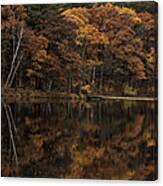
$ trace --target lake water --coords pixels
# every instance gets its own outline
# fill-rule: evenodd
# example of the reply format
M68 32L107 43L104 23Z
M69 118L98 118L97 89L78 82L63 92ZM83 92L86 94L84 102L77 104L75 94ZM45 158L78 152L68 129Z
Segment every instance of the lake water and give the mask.
M2 121L1 130L2 134L1 145L1 172L2 176L34 177L63 178L78 178L101 179L120 179L143 180L153 180L157 178L157 121L156 102L110 101L105 102L99 101L86 102L66 101L58 101L51 103L7 103L2 103Z

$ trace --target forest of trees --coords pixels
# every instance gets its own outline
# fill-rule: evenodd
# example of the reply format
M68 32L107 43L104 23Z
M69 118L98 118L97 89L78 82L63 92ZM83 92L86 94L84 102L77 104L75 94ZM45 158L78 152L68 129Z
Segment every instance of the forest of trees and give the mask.
M109 95L138 96L152 96L156 95L157 73L157 4L151 2L143 4L144 3L116 3L70 4L48 5L8 5L2 6L1 11L2 20L1 29L1 55L2 89L7 90L20 88L26 90L26 89L80 94L83 93L93 93Z
M1 5L1 77L2 99L2 149L1 167L2 176L50 178L67 178L127 180L154 180L158 178L157 156L158 146L157 138L158 134L157 123L157 33L157 2L147 2L113 3L100 3L21 5Z

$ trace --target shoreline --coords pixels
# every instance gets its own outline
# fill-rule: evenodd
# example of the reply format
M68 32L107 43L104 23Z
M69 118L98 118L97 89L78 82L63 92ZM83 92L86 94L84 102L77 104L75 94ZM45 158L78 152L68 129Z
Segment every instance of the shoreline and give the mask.
M95 95L91 94L93 95L86 95L91 98L89 99L95 99L93 98L97 99L100 98L98 99L107 100L117 100L132 101L156 101L159 99L156 97L138 97L124 96L113 96L99 95Z
M157 101L158 99L157 97L137 96L115 96L99 94L95 93L83 94L77 95L79 94L73 93L69 94L65 92L44 91L38 90L33 90L27 89L29 90L20 89L14 90L16 89L9 89L5 90L4 89L1 93L1 96L2 100L6 101L11 100L16 102L17 101L26 101L33 102L37 101L44 102L48 101L51 102L55 101L56 99L65 100L76 100L81 101L79 100L94 101L100 101L114 100L134 101Z

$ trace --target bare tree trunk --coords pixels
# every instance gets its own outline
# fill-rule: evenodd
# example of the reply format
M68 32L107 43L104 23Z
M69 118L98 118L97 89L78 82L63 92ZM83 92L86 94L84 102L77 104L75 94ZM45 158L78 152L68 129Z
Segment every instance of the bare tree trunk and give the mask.
M10 88L12 84L17 71L23 58L23 54L22 54L19 59L15 67L9 82L8 85L9 89Z
M92 75L92 83L93 91L95 88L95 82L96 70L96 66L93 66Z
M103 82L103 76L104 66L102 64L101 68L100 77L100 83L99 90L101 91L102 90Z
M85 57L86 47L87 49L87 43L85 42L83 42L83 49L81 57L82 61L82 63L80 69L80 76L79 89L79 94L81 94L81 88L83 84L83 73L84 69L83 71L83 65Z
M19 38L17 44L13 57L11 64L11 66L6 82L4 88L7 88L12 75L14 70L16 60L20 46L23 34L23 30L24 30L22 25L20 32Z

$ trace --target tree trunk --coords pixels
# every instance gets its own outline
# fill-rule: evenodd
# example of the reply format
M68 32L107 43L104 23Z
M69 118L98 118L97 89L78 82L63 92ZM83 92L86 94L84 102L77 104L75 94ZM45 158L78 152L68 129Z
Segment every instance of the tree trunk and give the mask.
M71 94L72 90L72 77L71 73L69 73L68 82L68 93Z
M96 66L93 66L92 73L92 87L94 91L95 89L95 82L96 70Z
M11 78L13 74L14 69L16 60L20 46L23 34L23 27L22 25L20 32L19 38L17 44L13 57L11 64L11 67L8 75L7 78L4 88L8 88L9 83Z
M23 58L23 53L20 57L20 58L17 63L11 77L9 82L8 85L9 89L11 87L14 79L17 71Z
M100 74L100 83L99 90L101 91L102 90L103 82L103 78L104 66L102 64Z
M81 88L83 84L83 67L85 56L86 49L87 45L86 47L87 44L85 40L83 43L83 48L81 57L82 63L80 69L80 75L79 88L79 94L81 94Z

